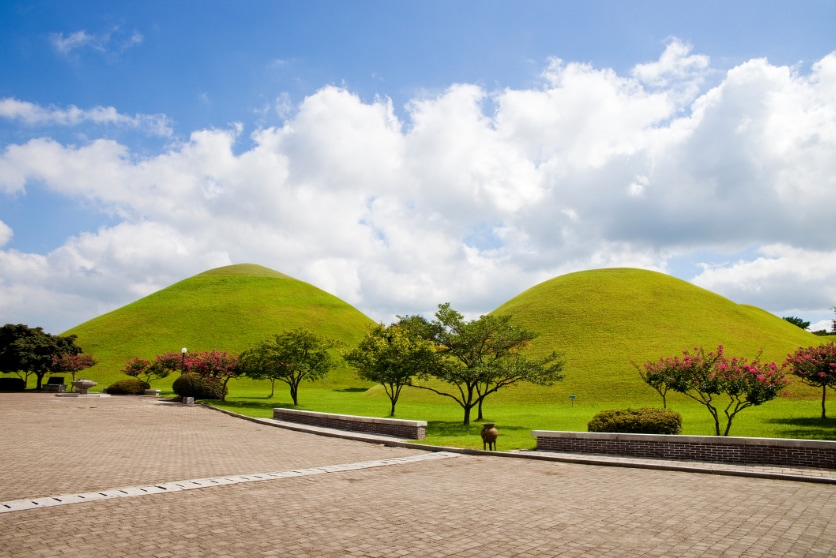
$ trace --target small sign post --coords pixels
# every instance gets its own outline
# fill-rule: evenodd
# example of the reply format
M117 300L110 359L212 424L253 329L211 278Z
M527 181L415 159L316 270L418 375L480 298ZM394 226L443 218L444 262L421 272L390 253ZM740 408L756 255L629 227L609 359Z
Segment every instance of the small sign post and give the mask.
M574 406L574 402L576 398L576 395L569 395L569 397L571 401L571 405L572 407Z

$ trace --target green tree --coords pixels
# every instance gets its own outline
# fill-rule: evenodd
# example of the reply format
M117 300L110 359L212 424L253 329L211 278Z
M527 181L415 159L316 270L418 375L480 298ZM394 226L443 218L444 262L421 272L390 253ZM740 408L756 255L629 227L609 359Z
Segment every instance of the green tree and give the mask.
M437 366L437 358L431 341L420 336L411 325L408 317L403 324L397 323L386 326L380 324L370 327L366 335L356 348L344 355L345 360L356 369L360 378L382 384L390 401L390 416L395 416L396 405L404 387L412 384L413 378L425 375Z
M82 349L75 345L76 336L59 336L48 334L39 327L31 328L23 324L6 324L0 330L0 372L9 373L17 373L21 371L30 372L37 376L37 390L41 389L44 376L54 368L54 358L63 355L77 355L82 353Z
M800 378L803 383L815 387L820 387L822 391L821 404L821 418L826 419L826 388L836 389L836 343L831 343L799 349L792 354L788 356L783 366L790 369L792 373Z
M277 380L287 383L294 406L298 406L298 391L302 380L313 381L326 377L335 364L328 351L334 347L335 343L317 335L303 327L275 335L273 339L264 341L246 350L240 355L239 364L244 375L254 379L269 379L271 383L271 398L273 391L273 383Z
M786 316L782 319L806 331L810 326L810 322L794 316Z
M511 316L484 315L475 320L465 321L463 316L447 303L439 305L434 324L426 329L433 335L437 354L441 357L437 366L428 373L455 388L447 391L426 384L419 384L415 386L452 399L458 403L464 411L463 424L469 425L472 410L477 407L478 413L477 420L483 420L483 402L491 394L501 389L524 381L542 385L550 385L563 379L562 371L564 363L556 352L539 359L528 359L521 354L538 335L511 324Z
M721 422L718 402L715 398L725 396L729 401L722 410L726 417L726 425L722 435L728 436L733 420L737 414L748 407L762 404L779 396L787 381L782 370L773 363L762 363L756 358L750 362L742 357L725 357L723 346L719 346L716 352L705 353L704 348L695 348L693 353L683 350L683 357L665 357L656 362L645 362L642 378L651 378L656 382L665 384L668 388L683 394L705 406L714 420L715 435L721 435Z

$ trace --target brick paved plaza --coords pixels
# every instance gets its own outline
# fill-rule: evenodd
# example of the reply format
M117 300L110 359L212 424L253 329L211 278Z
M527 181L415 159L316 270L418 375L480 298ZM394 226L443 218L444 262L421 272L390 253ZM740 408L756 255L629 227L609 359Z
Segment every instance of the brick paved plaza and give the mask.
M0 502L147 486L214 477L246 478L246 482L169 492L106 499L0 513L0 556L131 556L156 557L207 556L826 556L836 553L836 485L470 455L446 455L326 437L266 426L202 408L133 397L61 398L45 394L0 394L0 420L3 424ZM381 465L347 470L329 466L365 463ZM288 473L263 480L252 478L259 473Z

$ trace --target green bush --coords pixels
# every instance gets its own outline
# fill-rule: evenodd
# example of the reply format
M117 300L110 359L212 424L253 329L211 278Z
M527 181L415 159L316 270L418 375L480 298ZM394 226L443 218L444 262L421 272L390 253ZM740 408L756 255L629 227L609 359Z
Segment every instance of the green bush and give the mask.
M662 434L681 434L682 419L679 413L667 409L653 408L641 408L639 409L605 410L598 413L588 422L588 432L595 432Z
M149 384L137 378L125 378L127 379L120 380L108 386L107 393L111 395L143 395L146 389L150 388Z
M7 378L0 378L0 392L10 392L25 391L25 381L20 378Z
M222 399L225 394L225 387L222 383L194 374L189 373L182 375L175 379L172 385L173 392L181 397L193 397L196 399Z

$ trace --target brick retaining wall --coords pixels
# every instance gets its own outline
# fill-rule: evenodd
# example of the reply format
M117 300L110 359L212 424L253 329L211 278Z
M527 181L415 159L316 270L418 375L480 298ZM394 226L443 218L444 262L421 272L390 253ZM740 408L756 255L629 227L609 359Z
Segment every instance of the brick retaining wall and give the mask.
M386 435L413 440L424 440L426 435L426 421L418 421L398 419L368 417L326 413L280 408L273 408L273 418L277 420L351 431Z
M598 454L738 464L753 464L795 467L808 467L836 469L836 441L758 438L605 433L542 431L531 431L537 439L536 449L571 453Z

